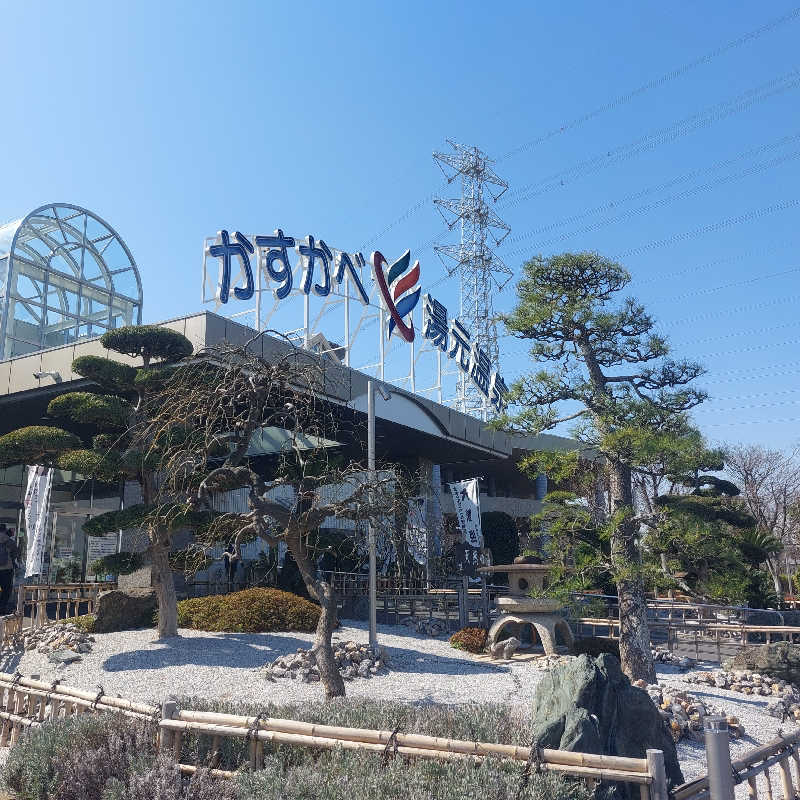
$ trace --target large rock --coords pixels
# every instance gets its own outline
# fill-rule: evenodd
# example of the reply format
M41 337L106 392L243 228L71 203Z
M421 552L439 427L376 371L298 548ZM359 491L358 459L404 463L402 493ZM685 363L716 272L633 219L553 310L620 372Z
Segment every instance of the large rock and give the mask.
M158 605L156 594L153 589L141 588L124 591L114 590L99 594L96 606L96 616L94 631L100 633L152 626L154 622L154 615Z
M746 648L739 652L736 656L725 663L725 668L730 671L751 671L768 675L773 678L782 679L790 683L800 685L800 646L782 642Z
M619 661L607 653L594 659L584 654L567 663L558 666L544 676L536 689L533 700L533 737L541 747L589 753L638 758L645 758L647 749L653 748L663 750L668 781L673 787L684 782L677 756L675 743L666 729L660 713L645 690L633 686L621 670ZM615 797L639 800L639 787L632 784L619 784Z

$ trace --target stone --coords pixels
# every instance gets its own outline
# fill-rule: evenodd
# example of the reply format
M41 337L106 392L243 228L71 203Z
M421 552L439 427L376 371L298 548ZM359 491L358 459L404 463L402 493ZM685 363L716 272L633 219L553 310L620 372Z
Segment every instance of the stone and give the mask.
M358 676L364 678L368 678L370 675L370 667L371 665L369 661L363 661L359 666L357 672Z
M800 645L793 645L786 642L778 642L773 644L743 649L732 659L725 663L726 669L755 671L768 675L773 679L784 680L789 683L800 685Z
M515 637L511 637L503 641L504 646L503 649L503 656L505 660L510 660L516 651L521 645L521 641Z
M141 627L152 626L158 603L154 589L141 588L125 591L117 590L101 593L98 597L96 607L95 631L100 633L124 630Z
M668 732L657 709L645 690L632 686L628 678L623 674L618 659L605 653L595 659L583 654L567 663L556 666L542 678L535 690L532 709L533 735L539 747L644 759L648 748L661 749L664 753L666 772L669 784L676 787L683 782L674 740L675 732L680 736L681 727L678 723ZM638 800L640 795L638 787L621 784L617 787L618 797L628 800Z
M48 661L63 666L81 660L81 655L70 650L53 650L48 656Z

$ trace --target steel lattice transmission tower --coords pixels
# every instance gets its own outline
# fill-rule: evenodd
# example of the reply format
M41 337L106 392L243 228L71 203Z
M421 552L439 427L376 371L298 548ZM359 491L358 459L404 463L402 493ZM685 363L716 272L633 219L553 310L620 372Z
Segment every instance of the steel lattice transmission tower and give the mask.
M472 340L485 351L495 368L499 368L499 355L496 324L494 320L493 294L504 287L514 273L499 259L494 250L510 232L510 227L490 208L489 197L493 204L508 189L508 184L495 173L492 167L494 162L480 149L463 145L447 139L454 151L446 153L435 152L434 157L449 183L461 180L461 197L456 199L433 198L450 231L460 225L460 243L451 245L441 244L435 247L449 274L459 273L460 285L460 318L471 334ZM459 371L457 397L457 406L461 411L487 417L488 403L469 378Z

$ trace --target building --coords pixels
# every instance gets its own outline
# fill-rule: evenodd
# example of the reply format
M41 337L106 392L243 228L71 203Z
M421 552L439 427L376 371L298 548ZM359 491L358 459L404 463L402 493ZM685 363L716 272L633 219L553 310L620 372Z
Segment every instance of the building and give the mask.
M71 363L81 355L109 356L98 338L108 329L141 322L142 304L141 282L134 260L119 236L95 214L75 206L52 203L0 229L0 264L2 268L2 359L0 363L0 435L27 425L45 424L48 401L60 393L88 388L89 382L71 371ZM532 449L572 449L576 443L554 436L516 437L491 430L482 422L404 388L390 387L386 399L376 399L376 452L378 460L401 463L430 477L424 489L430 514L453 514L453 502L445 483L480 476L481 511L501 511L523 521L540 508L547 480L530 481L515 468L519 457ZM103 485L82 476L56 470L54 475L47 557L52 575L77 578L100 547L113 547L115 543L88 543L81 526L88 517L138 501L129 487ZM315 336L308 347L330 358L339 378L330 384L328 401L362 424L366 420L368 376L344 363L343 349ZM242 344L253 338L256 330L214 313L206 311L158 324L186 335L197 351L226 342ZM0 470L0 521L20 530L26 471L20 467ZM362 459L366 424L348 426L348 438L331 444ZM258 339L267 357L271 348L286 347L285 343L264 335ZM254 446L266 454L274 444L266 434Z

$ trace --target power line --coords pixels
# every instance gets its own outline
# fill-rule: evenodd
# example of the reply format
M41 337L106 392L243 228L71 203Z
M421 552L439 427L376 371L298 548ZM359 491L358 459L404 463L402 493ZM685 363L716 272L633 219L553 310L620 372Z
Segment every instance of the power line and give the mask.
M746 110L758 103L800 86L800 71L795 69L748 90L731 99L708 107L666 127L645 135L631 142L606 151L520 188L500 207L504 210L520 204L551 190L566 185L570 177L581 177L622 162L642 153L652 150L662 144L671 142L687 134L709 126L723 119Z
M685 199L733 181L748 177L774 168L794 159L800 158L800 149L758 164L753 165L739 172L721 176L713 180L623 212L614 217L603 219L548 239L537 242L537 247L568 239L577 235L597 230L607 225L616 224L625 220L663 208L673 202ZM791 141L800 139L800 132L783 138L777 142L743 153L734 158L718 162L710 167L694 170L658 186L649 188L607 204L589 210L541 228L529 231L509 239L509 244L514 244L569 223L615 207L633 198L659 191L707 172L712 172L755 154L779 147Z
M649 91L673 80L727 52L755 40L777 28L800 17L800 6L796 8L733 40L701 56L671 70L661 76L609 101L598 107L558 126L543 134L508 151L499 161L503 161L528 150L552 138L575 128L607 111L612 110ZM431 193L410 206L395 219L379 232L369 237L361 247L365 249L376 240L426 206L433 198L436 193Z
M749 211L743 214L683 232L658 240L653 241L619 253L616 258L622 259L678 242L685 241L710 233L719 231L724 229L760 218L769 214L794 208L800 205L800 199L794 198Z
M800 16L800 6L771 21L762 26L739 37L691 61L687 62L632 90L541 135L510 150L502 157L501 161L513 157L572 129L608 111L612 110L649 91L673 80L727 52L756 39L768 32Z

